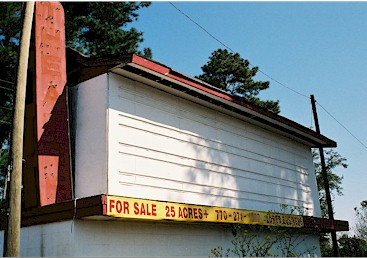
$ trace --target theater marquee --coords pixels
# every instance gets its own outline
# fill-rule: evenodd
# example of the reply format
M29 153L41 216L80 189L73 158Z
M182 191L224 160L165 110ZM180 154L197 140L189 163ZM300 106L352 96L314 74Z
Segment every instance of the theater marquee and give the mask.
M253 224L288 227L300 228L304 226L303 220L303 216L285 214L238 209L209 206L194 205L165 202L121 197L111 196L107 196L107 211L106 215L119 218L126 218L148 220L170 220L175 221L198 222L230 223L249 224Z

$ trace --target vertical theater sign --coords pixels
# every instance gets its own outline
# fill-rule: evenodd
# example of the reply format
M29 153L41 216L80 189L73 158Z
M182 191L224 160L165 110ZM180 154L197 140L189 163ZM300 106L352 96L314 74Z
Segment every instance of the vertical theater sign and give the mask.
M33 57L28 88L25 143L24 194L24 208L22 212L21 256L208 256L212 247L229 245L232 239L232 224L246 224L293 229L305 239L305 245L319 246L319 232L342 231L348 230L348 221L322 219L311 151L315 147L336 147L334 141L286 118L256 107L195 78L190 77L162 64L133 54L114 58L89 58L65 47L64 19L62 5L57 2L37 2L35 15ZM306 214L287 214L282 210L284 206L302 208ZM318 247L309 255L320 255Z
M23 179L25 203L25 207L43 206L64 201L72 200L69 135L68 126L66 75L65 26L64 15L62 5L58 2L36 2L35 11L33 42L31 61L32 81L28 84L25 141L25 166Z

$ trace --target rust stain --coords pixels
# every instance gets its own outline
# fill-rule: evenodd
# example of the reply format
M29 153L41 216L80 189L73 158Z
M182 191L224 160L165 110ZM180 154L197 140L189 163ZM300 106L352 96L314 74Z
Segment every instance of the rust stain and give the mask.
M40 203L41 206L72 199L71 188L70 149L68 137L67 114L67 108L65 88L66 82L66 58L65 41L64 14L62 6L59 2L36 2L35 15L35 45L36 75L36 102L37 124L38 174Z

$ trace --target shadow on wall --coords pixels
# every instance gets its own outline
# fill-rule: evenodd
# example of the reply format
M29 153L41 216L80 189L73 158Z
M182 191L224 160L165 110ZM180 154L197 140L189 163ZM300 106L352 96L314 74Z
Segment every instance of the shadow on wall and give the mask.
M160 193L164 193L169 201L175 201L191 204L198 204L267 211L271 210L280 211L280 205L301 206L309 205L302 194L310 190L306 179L301 178L298 171L309 167L298 163L298 151L293 142L286 138L275 135L269 131L264 130L240 120L182 98L168 94L162 91L153 89L137 82L132 83L122 82L118 86L119 91L113 99L111 108L119 113L119 123L125 135L125 139L121 139L120 146L125 148L120 152L129 157L131 166L126 168L125 178L127 187L133 186L138 179L148 191L159 188ZM140 165L146 161L151 165ZM150 193L144 198L152 198Z
M45 97L57 98L54 106L50 114L44 114L45 117L49 116L49 120L43 125L43 132L38 142L37 139L37 126L35 106L34 102L27 105L27 114L26 118L24 156L26 163L24 167L24 175L23 182L25 203L25 207L32 207L45 205L64 201L72 199L71 173L70 162L70 151L68 131L67 104L66 93L67 91L66 86L59 97L55 89L48 90L51 95Z
M213 121L206 123L207 117L199 118L197 114L193 114L196 126L187 126L183 123L179 128L197 135L190 137L189 144L195 156L195 166L189 170L188 174L191 182L200 185L201 194L205 194L211 200L211 205L255 210L287 212L284 207L291 209L305 210L312 209L313 205L308 173L304 161L300 161L301 155L285 143L281 145L285 140L280 137L278 143L275 135L265 136L254 135L253 130L259 130L234 118L230 118L216 111L206 110L210 116L215 116ZM226 124L227 119L235 119L230 126ZM264 130L262 134L272 134ZM235 123L237 128L232 128Z
M47 204L51 203L64 201L72 199L71 175L70 154L68 119L67 104L67 88L65 87L62 93L57 100L51 114L50 118L43 128L44 130L38 144L39 179L41 204L41 206L43 201Z

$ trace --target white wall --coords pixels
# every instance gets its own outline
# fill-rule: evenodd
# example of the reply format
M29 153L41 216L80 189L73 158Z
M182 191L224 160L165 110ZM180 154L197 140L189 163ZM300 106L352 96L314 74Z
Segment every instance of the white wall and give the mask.
M109 117L108 194L157 200L268 211L280 209L280 204L302 207L309 211L308 215L320 215L320 210L310 148L307 146L230 116L183 99L115 74L109 74Z
M221 243L227 244L231 234L229 230L216 225L200 225L180 223L162 223L140 222L108 221L81 221L75 225L76 233L75 237L78 239L78 247L75 252L75 256L139 256L159 257L166 256L172 257L177 256L210 256L210 249Z
M21 228L20 241L20 256L30 256L34 257L53 256L73 256L74 251L73 247L74 243L74 235L72 231L72 221L65 221L61 222L33 226ZM3 254L3 246L4 236L3 231L0 234L0 254Z
M74 249L74 256L120 256L141 257L145 256L152 257L200 256L207 257L211 255L210 250L220 245L225 249L231 248L231 242L233 239L232 227L210 224L165 223L112 221L89 221L88 220L75 222ZM302 235L292 243L296 246L297 253L301 253L308 249L311 250L310 256L320 255L318 235ZM274 255L277 251L274 247L271 251Z
M231 227L226 227L216 224L205 224L167 223L112 221L74 220L76 221L66 221L28 227L21 229L21 256L31 256L35 257L46 256L95 256L106 257L110 256L119 257L127 256L134 257L140 257L145 256L152 257L199 256L207 257L211 255L210 250L220 245L225 249L230 246L230 241L233 240ZM298 238L305 241L297 247L305 250L308 248L318 244L318 236L305 235ZM0 237L0 252L3 253L3 235L1 232ZM318 246L311 254L311 256L320 254Z
M71 88L72 96L73 110L75 133L75 197L79 198L107 193L107 126L108 86L107 73L94 78Z

